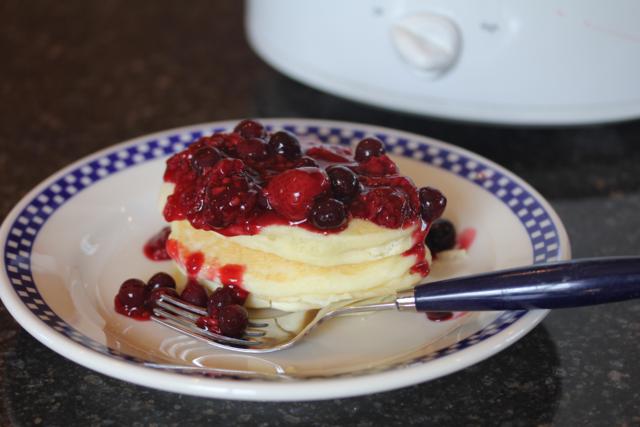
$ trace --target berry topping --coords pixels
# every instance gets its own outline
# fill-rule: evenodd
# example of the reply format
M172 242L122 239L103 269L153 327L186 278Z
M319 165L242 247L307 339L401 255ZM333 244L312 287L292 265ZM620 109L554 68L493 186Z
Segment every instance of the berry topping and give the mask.
M412 210L411 205L406 193L401 188L383 187L377 187L359 195L354 201L351 208L352 214L356 217L369 220L384 227L391 228L401 228L412 216Z
M361 174L369 176L376 176L378 177L395 175L398 173L397 168L395 164L389 157L385 155L380 155L382 156L372 157L363 162L358 166L358 170Z
M300 143L295 135L287 131L280 131L273 134L269 140L269 145L273 153L280 155L289 160L294 160L301 157L301 148Z
M170 233L170 227L164 227L162 230L150 238L146 243L143 249L145 255L150 259L156 261L160 261L169 260L170 256L168 253L166 248L168 237Z
M217 314L219 309L225 306L233 304L243 304L245 301L239 301L234 291L235 290L228 286L223 286L216 289L209 297L207 305L208 312L210 316L215 317Z
M240 338L244 333L248 324L248 314L246 310L243 306L237 304L233 304L222 307L218 311L217 319L218 321L218 326L222 334L226 336Z
M214 166L222 157L221 153L215 148L211 147L204 147L194 152L191 158L191 166L198 174L202 174L205 170Z
M319 168L307 167L296 169L290 169L274 177L268 184L266 189L268 201L273 209L290 221L300 221L305 219L308 215L312 207L315 198L329 190L330 185L329 180L325 172Z
M249 139L245 139L241 141L237 144L236 149L238 156L242 159L249 161L260 161L266 159L269 155L269 148L267 144L263 139L255 138L251 138Z
M384 148L384 144L380 140L376 138L370 137L362 140L357 144L355 152L355 160L362 163L368 160L373 157L382 156L385 152Z
M262 228L273 224L299 226L311 231L327 233L340 231L351 217L367 219L385 227L394 228L418 223L422 219L430 223L441 214L437 208L446 199L430 196L428 187L420 193L409 179L400 175L394 162L386 155L383 142L373 137L362 139L353 151L343 146L318 143L301 143L296 135L286 130L268 133L263 125L253 120L246 120L237 125L233 133L218 133L201 138L168 160L163 180L175 184L173 194L168 197L163 211L166 221L187 220L196 229L215 231L226 236L258 234Z
M266 131L263 125L256 121L247 119L242 121L234 128L234 132L239 133L242 137L247 138L262 138L266 136Z
M146 284L141 280L132 278L125 281L121 284L119 291L116 297L118 301L126 312L132 314L144 310L145 301L147 294Z
M221 160L204 174L189 180L182 181L177 184L173 194L168 197L164 210L165 219L171 221L175 220L188 219L194 227L204 229L213 229L222 228L250 216L255 205L259 188L252 178L243 161L236 159L225 159Z
M180 296L181 299L191 304L202 307L207 307L208 297L204 287L199 283L195 280L189 279L187 283Z
M209 315L198 319L197 324L201 328L230 336L241 336L246 328L248 320L247 312L242 306L245 302L249 293L237 285L229 285L216 289L209 297L206 290L197 280L189 278L181 295L176 292L174 279L166 273L160 272L153 275L146 284L140 279L129 279L122 283L119 290L114 299L115 312L140 320L148 320L163 295L167 295L193 305L206 307ZM219 323L224 324L224 330L218 327ZM224 310L228 307L232 309Z
M302 157L296 161L295 166L296 168L303 167L317 167L319 166L317 162L312 158L307 156L303 156L305 157Z
M134 279L128 279L122 283L114 299L115 311L126 316L138 319L149 319L149 313L146 308L147 288L146 284L142 280Z
M171 288L175 289L176 285L175 281L172 276L164 272L160 272L153 275L147 282L146 286L148 293L158 288Z
M344 204L338 200L330 198L322 200L316 202L313 207L310 218L313 225L322 230L327 229L336 229L346 224L347 220L347 212Z
M245 303L249 295L249 292L245 290L241 287L238 285L230 284L232 285L226 285L225 287L230 289L233 291L235 299L235 303L242 305Z
M424 187L419 190L420 205L422 218L425 222L430 223L439 218L443 213L446 206L447 200L440 191L431 187Z
M430 250L435 254L442 251L454 248L456 241L456 231L454 225L449 221L445 219L437 219L431 226L426 238L426 243Z
M360 192L361 188L357 175L352 170L345 166L339 165L332 165L326 170L330 180L334 197L343 201L348 201L352 199Z
M320 146L316 146L309 148L306 152L307 155L315 159L327 162L334 163L349 163L350 159L344 155L333 151L338 149L337 147L333 147L332 146L333 150Z

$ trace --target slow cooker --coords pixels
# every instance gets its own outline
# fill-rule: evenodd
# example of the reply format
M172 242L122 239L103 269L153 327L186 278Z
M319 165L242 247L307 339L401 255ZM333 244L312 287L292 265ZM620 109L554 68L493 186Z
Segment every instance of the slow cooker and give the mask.
M640 2L632 0L597 1L593 0L478 0L334 0L312 1L288 0L246 0L246 30L253 49L268 63L281 72L308 85L336 95L386 108L435 117L494 123L555 125L615 121L640 117Z

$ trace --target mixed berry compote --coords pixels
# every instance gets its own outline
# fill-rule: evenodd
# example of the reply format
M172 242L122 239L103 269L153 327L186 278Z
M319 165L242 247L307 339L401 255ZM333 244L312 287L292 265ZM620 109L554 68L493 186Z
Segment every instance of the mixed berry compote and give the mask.
M383 142L375 137L365 138L358 143L353 151L349 148L317 143L301 144L297 136L284 130L269 133L261 123L253 120L243 120L229 133L219 133L201 138L184 150L168 159L163 181L174 184L174 191L167 199L163 212L166 221L188 220L195 229L213 231L228 236L258 234L263 227L271 225L289 225L324 234L341 232L353 218L360 218L390 229L415 227L415 246L406 253L417 257L414 272L426 275L428 271L425 255L424 239L431 223L441 216L447 201L439 191L429 187L417 189L411 179L400 174L396 165L386 154Z

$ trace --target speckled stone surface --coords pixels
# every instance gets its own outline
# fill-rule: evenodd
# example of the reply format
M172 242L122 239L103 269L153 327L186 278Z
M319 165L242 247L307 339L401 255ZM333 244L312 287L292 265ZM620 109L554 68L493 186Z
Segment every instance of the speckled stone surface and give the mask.
M234 118L277 116L328 118L377 124L421 133L466 147L498 162L522 176L551 201L568 228L575 257L640 254L640 180L636 165L640 164L640 121L606 125L552 129L471 125L417 117L372 108L324 94L286 78L264 64L248 47L242 28L242 3L233 1L146 2L102 1L28 2L0 0L0 200L0 218L34 185L63 166L95 150L145 133L193 123ZM241 425L276 426L373 425L630 426L640 424L640 302L554 312L520 342L478 365L437 380L394 391L360 397L317 402L263 403L212 400L162 392L122 382L83 368L50 351L21 329L2 307L0 313L0 425L87 426Z

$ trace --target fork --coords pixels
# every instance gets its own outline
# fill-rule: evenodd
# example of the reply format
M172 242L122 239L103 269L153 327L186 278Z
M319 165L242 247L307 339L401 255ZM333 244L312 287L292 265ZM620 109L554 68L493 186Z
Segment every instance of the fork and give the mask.
M567 308L600 304L640 298L640 257L623 257L619 258L597 258L527 266L477 275L426 283L390 296L337 302L323 308L289 313L275 310L252 310L246 333L240 338L232 338L199 328L195 323L198 318L208 314L204 308L195 306L165 294L159 300L152 316L153 320L167 327L218 348L247 353L262 353L278 351L288 348L299 342L321 323L329 319L348 314L390 310L427 312L432 311L493 311Z

